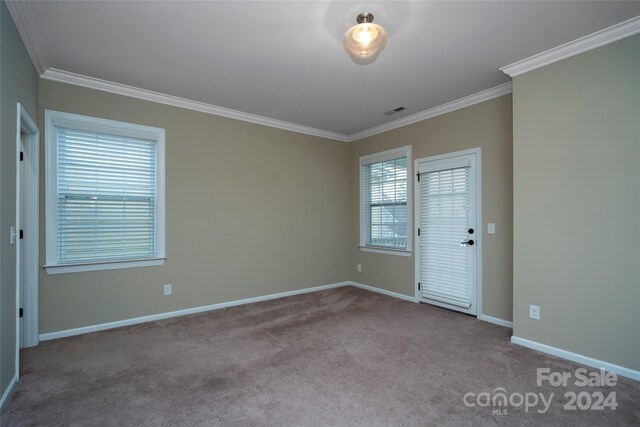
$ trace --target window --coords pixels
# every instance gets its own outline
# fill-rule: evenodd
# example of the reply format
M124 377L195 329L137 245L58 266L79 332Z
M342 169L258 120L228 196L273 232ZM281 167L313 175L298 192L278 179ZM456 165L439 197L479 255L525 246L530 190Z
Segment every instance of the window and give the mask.
M360 158L361 208L361 237L360 246L363 251L368 251L410 256L411 240L409 229L411 221L410 211L409 182L411 147L409 146L367 156Z
M45 114L46 128L46 269L48 274L156 265L164 264L164 130L150 127L47 110Z

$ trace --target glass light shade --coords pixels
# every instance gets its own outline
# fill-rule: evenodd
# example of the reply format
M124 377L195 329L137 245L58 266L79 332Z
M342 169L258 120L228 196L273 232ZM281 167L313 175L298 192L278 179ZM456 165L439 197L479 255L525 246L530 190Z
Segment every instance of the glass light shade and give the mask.
M387 32L383 27L377 24L369 22L365 22L353 26L346 31L343 41L343 46L345 50L350 56L355 63L362 65L370 64L377 58L386 45L387 41Z

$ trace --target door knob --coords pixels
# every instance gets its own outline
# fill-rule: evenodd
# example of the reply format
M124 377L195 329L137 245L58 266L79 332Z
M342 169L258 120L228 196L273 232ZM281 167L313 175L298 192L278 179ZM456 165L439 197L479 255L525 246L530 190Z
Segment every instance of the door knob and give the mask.
M469 228L468 230L468 234L472 234L474 233L474 229L473 228Z
M470 240L462 242L459 244L462 246L467 245L471 246L475 244L474 240Z

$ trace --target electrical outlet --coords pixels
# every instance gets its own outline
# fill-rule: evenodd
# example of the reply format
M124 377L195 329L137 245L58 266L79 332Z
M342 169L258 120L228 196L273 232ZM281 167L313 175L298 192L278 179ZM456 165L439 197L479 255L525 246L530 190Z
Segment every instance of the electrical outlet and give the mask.
M165 284L164 287L164 295L167 296L171 295L172 293L172 285L170 284Z
M488 231L487 229L488 234L495 234L495 223L488 223Z
M357 264L357 271L360 272L362 271L362 266L361 264Z
M531 319L540 320L540 307L536 305L530 305L529 308L529 316Z

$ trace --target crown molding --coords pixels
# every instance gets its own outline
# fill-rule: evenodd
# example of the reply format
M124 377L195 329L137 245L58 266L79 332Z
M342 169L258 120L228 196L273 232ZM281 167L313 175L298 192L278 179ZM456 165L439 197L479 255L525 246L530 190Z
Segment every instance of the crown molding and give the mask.
M29 1L5 0L6 4L33 64L41 78L164 104L294 132L341 141L354 141L454 111L510 93L512 89L510 82L483 91L397 120L349 135L319 129L195 101L164 94L48 67L43 45L29 5ZM640 15L592 34L514 63L499 69L503 72L512 77L613 42L640 33Z
M434 107L397 120L356 133L349 136L349 141L354 141L405 126L454 111L486 101L511 93L513 85L509 82L480 92L475 94Z
M49 68L42 74L41 78L73 85L130 97L196 111L280 129L340 141L348 141L348 136L343 134L328 131L261 116L213 105L139 88L57 69Z
M41 75L47 68L47 61L42 42L29 5L29 1L11 1L7 0L5 3L7 7L26 48L28 54L38 74Z
M265 117L165 94L70 72L49 67L40 78L87 88L173 106L252 123L309 135L346 142L350 142L450 112L507 94L511 92L511 82L429 109L395 121L378 126L350 135L323 130Z
M625 21L578 39L506 66L500 68L499 70L511 77L514 77L522 74L582 53L596 48L634 35L640 33L640 16Z

